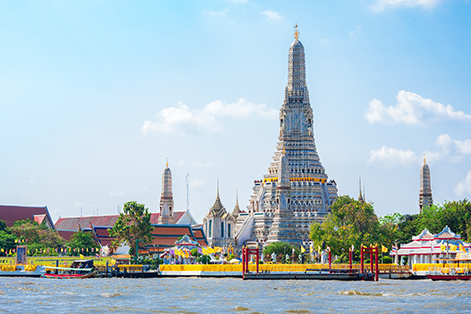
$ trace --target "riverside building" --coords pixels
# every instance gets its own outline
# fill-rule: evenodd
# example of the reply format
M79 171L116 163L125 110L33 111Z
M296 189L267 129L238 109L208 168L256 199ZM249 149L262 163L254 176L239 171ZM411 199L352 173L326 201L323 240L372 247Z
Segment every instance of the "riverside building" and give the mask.
M263 245L273 242L282 241L297 245L304 244L309 240L310 225L313 221L321 222L330 211L330 206L337 197L338 190L335 181L329 180L326 172L320 160L314 140L314 118L309 98L309 94L306 82L306 73L304 48L299 39L299 33L296 26L294 34L295 39L289 49L288 74L288 84L286 85L284 101L280 111L279 119L280 123L278 142L272 161L263 179L254 181L253 193L250 198L247 213L240 213L237 220L236 241L238 246L257 243Z

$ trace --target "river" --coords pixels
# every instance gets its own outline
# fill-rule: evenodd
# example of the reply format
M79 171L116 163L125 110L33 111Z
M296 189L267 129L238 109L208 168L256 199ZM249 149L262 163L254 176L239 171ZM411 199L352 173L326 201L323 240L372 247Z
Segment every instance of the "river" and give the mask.
M373 313L465 313L471 311L471 282L435 282L428 280L381 280L377 282L300 281L245 281L233 278L167 278L135 279L113 278L105 279L62 280L35 278L0 278L0 312L7 313L136 313L322 313L340 312Z

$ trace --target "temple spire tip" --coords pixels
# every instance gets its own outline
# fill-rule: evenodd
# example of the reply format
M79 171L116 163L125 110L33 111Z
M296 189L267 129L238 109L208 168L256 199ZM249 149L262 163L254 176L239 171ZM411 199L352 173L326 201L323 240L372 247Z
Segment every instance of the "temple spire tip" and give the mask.
M297 22L294 27L295 27L294 36L295 40L298 40L299 36L299 34L298 27Z

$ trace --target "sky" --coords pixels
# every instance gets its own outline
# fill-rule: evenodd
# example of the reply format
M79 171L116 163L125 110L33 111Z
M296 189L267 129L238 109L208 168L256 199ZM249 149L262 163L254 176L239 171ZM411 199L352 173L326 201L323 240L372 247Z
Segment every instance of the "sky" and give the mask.
M377 215L418 213L419 175L424 152L431 170L434 203L471 198L471 19L471 5L468 0L366 0L296 1L221 0L207 1L0 1L0 175L0 204L47 206L55 222L59 217L116 214L130 199L145 204L151 212L158 212L163 172L167 158L172 173L175 210L186 210L187 191L185 175L189 174L189 209L199 223L215 202L218 179L221 199L228 212L234 209L237 188L240 207L246 209L254 181L263 177L275 152L279 127L278 112L282 105L287 78L288 52L296 22L305 48L307 81L314 114L314 134L319 156L329 178L337 182L340 195L359 196L359 176L366 190L366 200L373 202Z

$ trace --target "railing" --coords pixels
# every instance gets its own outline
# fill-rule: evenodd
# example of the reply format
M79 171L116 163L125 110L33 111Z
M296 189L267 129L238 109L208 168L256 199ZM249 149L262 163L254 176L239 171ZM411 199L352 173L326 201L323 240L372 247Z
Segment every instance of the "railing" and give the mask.
M412 271L416 272L421 271L430 271L430 269L471 269L471 263L448 263L443 266L443 264L424 263L422 264L416 263L418 264L413 264L412 269Z
M193 271L216 272L242 272L242 264L234 264L236 265L227 264L219 265L210 264L206 265L160 265L160 271ZM267 263L259 265L259 271L264 272L264 271L271 272L305 272L307 269L312 270L329 270L329 264L275 264ZM408 266L403 266L392 264L380 264L378 268L380 273L399 273L408 272ZM349 264L332 264L331 269L335 271L349 271L350 268ZM251 272L256 271L256 265L250 262L248 269ZM360 270L360 264L352 264L352 270Z
M454 267L450 266L440 267L429 267L428 270L428 274L439 275L466 275L470 274L470 270L468 266L463 266L462 264L459 268L458 266Z

